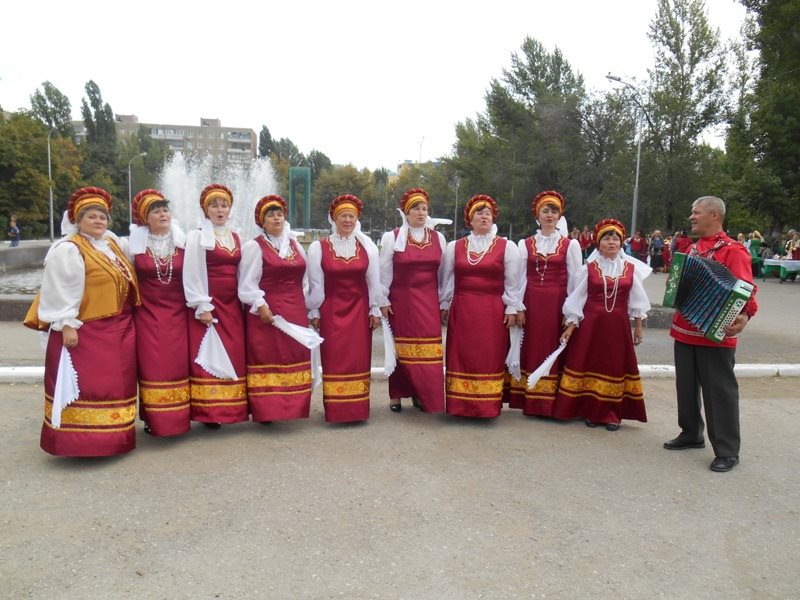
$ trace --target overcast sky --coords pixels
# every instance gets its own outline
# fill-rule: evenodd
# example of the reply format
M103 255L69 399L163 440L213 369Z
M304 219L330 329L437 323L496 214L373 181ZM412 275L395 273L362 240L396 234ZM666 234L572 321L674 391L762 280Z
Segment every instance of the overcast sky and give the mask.
M564 0L550 1L528 0L477 2L318 0L273 2L140 0L132 3L87 0L28 2L16 0L4 6L0 53L0 104L7 111L30 106L29 97L44 80L49 80L71 100L74 118L79 118L85 83L92 78L116 114L136 114L141 122L198 125L201 117L219 118L223 126L252 128L257 132L266 124L274 138L289 137L305 154L317 148L337 163L394 170L402 160L429 160L452 153L455 124L485 110L484 96L492 77L500 77L527 34L551 49L558 46L574 69L583 74L588 90L608 89L607 72L643 81L654 59L646 31L656 11L656 0ZM727 39L737 37L746 11L736 0L705 0L710 22Z

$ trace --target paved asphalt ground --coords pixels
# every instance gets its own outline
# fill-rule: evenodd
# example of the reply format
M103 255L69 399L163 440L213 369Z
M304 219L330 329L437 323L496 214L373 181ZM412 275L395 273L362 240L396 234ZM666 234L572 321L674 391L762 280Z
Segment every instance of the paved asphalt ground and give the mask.
M0 384L0 416L6 434L0 438L0 598L675 598L800 598L800 472L797 468L798 378L792 377L741 378L742 463L729 474L709 472L712 449L666 452L660 445L676 434L674 383L670 378L645 378L648 424L625 422L619 432L525 417L509 409L493 422L476 422L420 413L408 406L399 414L388 412L386 381L373 380L372 418L363 425L326 425L316 393L310 420L264 426L247 422L213 431L197 426L179 439L154 439L139 432L137 450L126 456L103 459L65 459L48 456L38 448L43 391L38 383ZM743 334L737 357L740 363L800 363L800 283L764 282L760 313ZM43 364L36 336L15 323L2 323L0 367ZM665 331L651 328L638 352L641 364L671 364L671 347ZM648 279L650 297L659 300L664 274Z

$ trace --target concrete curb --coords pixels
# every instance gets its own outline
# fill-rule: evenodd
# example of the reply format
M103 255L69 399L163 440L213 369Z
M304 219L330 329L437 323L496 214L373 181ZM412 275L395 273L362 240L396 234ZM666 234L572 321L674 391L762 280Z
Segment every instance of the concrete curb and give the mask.
M735 374L740 378L789 377L800 377L800 364L739 364L735 366ZM44 375L44 367L39 366L35 367L0 367L0 383L42 383ZM645 379L665 379L674 377L674 365L639 365L641 377ZM373 367L370 372L373 380L386 380L383 368Z

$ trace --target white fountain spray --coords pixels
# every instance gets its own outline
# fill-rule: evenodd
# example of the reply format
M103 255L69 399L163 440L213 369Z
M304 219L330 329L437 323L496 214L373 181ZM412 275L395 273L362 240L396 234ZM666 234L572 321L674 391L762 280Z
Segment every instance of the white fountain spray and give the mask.
M199 204L200 194L205 186L212 183L220 183L227 186L232 192L234 200L229 223L232 229L236 231L243 242L253 238L261 232L256 226L253 217L254 208L259 199L266 195L280 192L270 160L256 159L249 163L237 163L217 164L211 155L188 159L180 153L176 153L165 166L159 178L159 189L170 202L171 213L185 231L197 228L204 217Z

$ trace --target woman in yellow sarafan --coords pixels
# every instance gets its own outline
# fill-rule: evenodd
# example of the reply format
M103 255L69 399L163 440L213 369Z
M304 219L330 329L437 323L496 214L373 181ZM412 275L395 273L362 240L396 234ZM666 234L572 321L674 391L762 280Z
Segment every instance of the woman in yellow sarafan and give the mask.
M41 290L26 318L26 325L50 330L45 361L45 414L41 434L41 447L49 454L74 457L111 456L135 449L135 423L137 392L135 330L131 307L139 304L139 289L134 269L125 256L115 235L108 230L112 200L107 191L95 187L77 189L69 201L62 229L67 235L52 247L46 258Z

